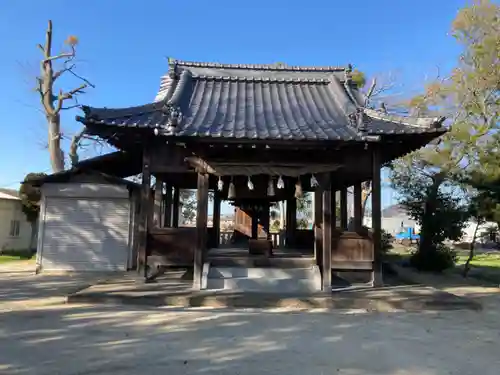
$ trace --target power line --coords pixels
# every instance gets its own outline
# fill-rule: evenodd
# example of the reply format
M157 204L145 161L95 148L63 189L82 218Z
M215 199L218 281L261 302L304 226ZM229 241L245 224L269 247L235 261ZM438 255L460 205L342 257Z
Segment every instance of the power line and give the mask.
M12 186L12 185L19 184L19 186L22 182L22 180L16 180L16 181L4 184L1 185L2 188L8 188ZM49 168L44 171L38 173L46 173L50 171L51 169Z

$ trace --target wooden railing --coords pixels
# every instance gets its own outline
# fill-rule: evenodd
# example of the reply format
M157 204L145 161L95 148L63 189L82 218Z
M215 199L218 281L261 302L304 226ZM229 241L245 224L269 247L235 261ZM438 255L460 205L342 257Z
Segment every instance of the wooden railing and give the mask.
M231 246L232 242L231 242L233 235L234 231L228 231L224 232L220 232L220 235L219 240L220 246L224 246L228 247ZM280 233L272 233L270 234L274 249L275 248L282 246L281 241L280 243L281 238Z
M332 240L332 268L339 269L363 270L368 270L372 269L374 259L373 240L371 232L365 230L360 232L336 231L333 233Z

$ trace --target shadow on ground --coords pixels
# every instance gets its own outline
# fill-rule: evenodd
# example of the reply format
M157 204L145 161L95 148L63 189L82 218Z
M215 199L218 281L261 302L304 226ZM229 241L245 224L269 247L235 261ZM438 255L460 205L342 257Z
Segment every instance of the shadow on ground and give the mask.
M74 293L91 285L106 276L103 275L87 274L59 275L36 275L25 272L3 274L0 281L0 302L11 302L27 300L29 299L55 297L64 297L68 294Z
M119 306L63 304L43 307L0 309L0 373L11 374L70 375L123 374L228 374L343 374L347 375L410 374L440 375L446 373L496 375L500 364L498 353L500 310L499 298L484 311L463 310L411 313L344 314L329 312L285 312L275 313L252 309L233 311L226 309L207 310ZM88 280L83 277L52 276L34 277L26 279L6 278L1 281L0 294L2 302L57 296L83 287ZM479 288L475 299L493 301L494 294Z
M107 307L67 306L59 308L19 311L0 314L0 372L11 374L133 374L144 372L150 374L308 374L425 374L462 373L498 374L498 315L468 311L460 312L409 314L369 314L353 315L318 313L281 313L210 311L185 311Z

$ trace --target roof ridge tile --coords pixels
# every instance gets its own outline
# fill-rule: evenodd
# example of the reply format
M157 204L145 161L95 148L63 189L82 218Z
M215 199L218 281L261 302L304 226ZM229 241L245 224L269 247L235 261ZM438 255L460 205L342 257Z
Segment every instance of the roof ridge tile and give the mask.
M299 78L295 77L286 78L282 77L262 77L232 76L210 75L193 75L193 78L198 80L217 81L245 82L253 82L258 83L262 82L269 83L323 83L328 84L332 80L321 78L307 78L303 77Z
M230 64L216 63L204 62L188 61L176 60L175 62L176 66L187 67L220 68L233 69L267 70L284 71L292 71L315 72L336 72L347 71L351 70L350 65L346 66L304 66L280 64Z

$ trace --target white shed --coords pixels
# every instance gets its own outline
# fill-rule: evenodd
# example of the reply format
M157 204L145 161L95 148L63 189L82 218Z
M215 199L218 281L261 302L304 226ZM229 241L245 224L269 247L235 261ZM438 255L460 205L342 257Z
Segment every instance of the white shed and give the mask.
M98 173L83 173L67 171L49 176L44 180L41 190L42 194L37 249L37 271L123 271L135 267L136 257L136 216L138 212L138 186L132 182Z

